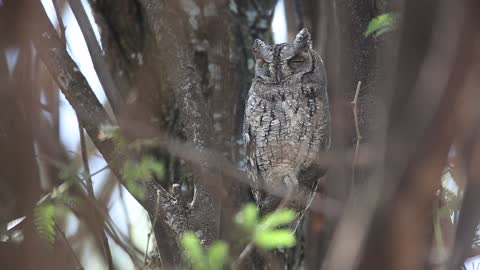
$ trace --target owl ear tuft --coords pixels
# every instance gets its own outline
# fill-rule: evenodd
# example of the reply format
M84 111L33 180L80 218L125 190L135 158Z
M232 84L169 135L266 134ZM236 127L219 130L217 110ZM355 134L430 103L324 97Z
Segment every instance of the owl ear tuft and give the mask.
M300 49L302 49L308 46L309 49L311 46L311 35L309 31L305 28L301 29L303 30L300 30L296 37L294 41L295 48Z
M255 39L254 43L252 47L253 55L254 53L255 58L265 58L265 55L268 49L268 47L263 41L259 39Z

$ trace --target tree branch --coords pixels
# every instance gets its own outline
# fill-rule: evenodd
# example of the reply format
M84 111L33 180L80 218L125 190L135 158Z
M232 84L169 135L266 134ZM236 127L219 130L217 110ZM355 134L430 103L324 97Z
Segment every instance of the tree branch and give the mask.
M358 82L358 83L353 101L351 102L352 106L354 120L356 135L356 141L352 165L351 187L353 191L353 189L355 182L355 168L357 164L358 160L359 147L361 142L362 138L360 131L360 128L358 114L358 98L361 87L361 81Z
M93 186L91 173L89 163L88 154L85 137L83 126L82 126L78 120L78 125L80 137L81 157L83 162L84 170L86 181L87 192L92 201L95 201L95 196ZM98 232L100 236L103 250L107 261L108 269L110 270L114 269L111 251L109 246L107 237L102 225L102 220L99 216L95 221L99 222L98 223Z
M108 164L112 171L118 179L122 179L122 173L121 169L128 156L126 153L121 153L115 150L112 140L103 140L99 138L100 129L101 125L112 124L106 112L78 68L74 61L70 57L50 22L42 7L39 3L35 2L35 9L39 18L38 28L33 39L34 45L47 68L65 96L74 109L77 114L79 121L83 126L91 139ZM166 214L169 225L173 228L183 228L186 219L172 217L178 217L185 216L185 212L181 207L176 204L176 200L164 189L157 184L153 179L144 179L147 193L153 192L155 198L158 191L160 195L161 210ZM148 199L144 201L138 197L137 199L142 205L148 209Z
M120 114L122 109L125 108L123 99L118 91L111 74L108 69L103 56L99 43L98 43L91 24L84 8L80 0L68 0L77 21L79 25L86 42L91 58L99 79L114 113L118 116Z

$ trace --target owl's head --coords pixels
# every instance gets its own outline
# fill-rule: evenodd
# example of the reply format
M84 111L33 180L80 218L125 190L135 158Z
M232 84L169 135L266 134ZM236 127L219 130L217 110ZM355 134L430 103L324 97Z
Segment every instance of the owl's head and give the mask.
M255 71L255 77L257 80L267 84L280 84L285 81L292 79L301 77L304 74L312 71L313 67L313 58L311 42L311 36L308 30L304 28L297 34L295 39L293 42L271 45L265 44L262 40L256 39L252 48L256 60Z

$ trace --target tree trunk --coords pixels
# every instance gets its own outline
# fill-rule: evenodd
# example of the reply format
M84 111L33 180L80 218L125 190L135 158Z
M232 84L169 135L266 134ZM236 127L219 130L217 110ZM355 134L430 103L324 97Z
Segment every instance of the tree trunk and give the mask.
M127 104L126 113L117 117L121 126L127 127L135 123L142 123L155 129L157 133L184 139L198 149L210 149L235 164L243 163L241 136L245 100L252 78L254 61L249 49L255 37L271 40L269 30L275 1L192 1L91 1L101 32L106 61ZM234 228L232 216L249 197L249 187L219 171L208 175L208 179L194 179L206 174L193 169L196 166L158 148L157 153L166 163L169 184L163 184L165 188L187 176L191 190L192 181L200 184L195 184L195 200L202 200L198 207L190 209L191 218L199 220L191 223L204 224L209 222L200 238L208 243L219 238L234 240L239 236ZM173 265L179 263L178 236L163 222L157 222L155 232L158 246L163 258L172 258L166 265ZM146 199L145 205L153 219L156 199ZM192 200L191 191L183 196L185 205ZM242 248L241 244L232 246L233 252L238 254ZM136 130L132 137L145 137L141 130ZM218 186L212 189L212 182ZM199 229L187 228L195 231Z

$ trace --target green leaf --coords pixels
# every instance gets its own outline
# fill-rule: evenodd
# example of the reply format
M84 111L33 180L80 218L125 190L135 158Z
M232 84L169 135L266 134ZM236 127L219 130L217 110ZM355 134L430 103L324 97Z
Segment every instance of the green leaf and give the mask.
M158 147L160 144L158 140L159 139L137 139L129 144L128 147L130 149L139 152L145 149L152 149Z
M280 229L278 230L269 230L261 231L257 232L255 239L257 245L262 248L268 250L278 248L288 248L292 247L296 244L296 240L293 232L287 229Z
M208 250L208 254L209 270L213 270L222 269L223 265L224 265L228 255L228 245L223 241L215 241Z
M258 223L258 210L255 204L251 203L245 205L242 209L236 216L235 221L245 229L248 231L253 231Z
M295 219L296 215L295 211L291 209L282 208L270 213L266 215L262 218L258 227L262 229L273 229L281 225L285 225L291 222Z
M122 171L125 181L136 180L141 180L148 177L152 174L158 177L163 177L164 173L164 168L163 163L151 157L145 157L138 163L130 161L125 161Z
M183 234L182 239L182 245L185 251L187 257L195 270L208 270L205 258L202 247L198 238L193 232L188 231Z
M39 205L34 208L34 223L38 233L41 238L45 240L51 244L53 244L55 240L55 206L50 203L44 203Z
M118 126L108 125L102 125L101 124L99 133L97 137L101 140L106 140L111 139L117 149L126 149L128 146L128 140L121 134L121 130Z
M396 14L390 13L386 13L376 17L371 20L364 35L367 36L374 34L375 37L379 36L383 34L391 31L395 29L397 18Z
M148 178L153 175L159 178L163 177L165 172L163 163L151 157L146 156L140 162L126 161L123 166L122 171L126 186L129 192L137 198L144 199L144 193L143 186L138 182Z

